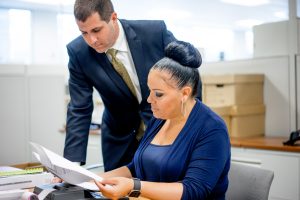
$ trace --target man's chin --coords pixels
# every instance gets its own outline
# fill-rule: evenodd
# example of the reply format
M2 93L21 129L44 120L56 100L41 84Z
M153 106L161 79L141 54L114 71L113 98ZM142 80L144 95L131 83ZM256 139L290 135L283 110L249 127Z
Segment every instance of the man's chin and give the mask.
M101 49L95 49L94 47L94 50L98 53L105 53L105 50Z
M91 46L96 52L100 53L104 53L108 50L107 49L99 47L98 48L96 47Z

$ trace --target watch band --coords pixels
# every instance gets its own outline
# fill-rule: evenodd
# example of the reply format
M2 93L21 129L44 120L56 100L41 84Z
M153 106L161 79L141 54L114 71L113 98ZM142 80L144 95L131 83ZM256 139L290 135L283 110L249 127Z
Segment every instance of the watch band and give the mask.
M133 178L134 183L133 190L131 190L131 192L127 195L130 197L138 197L140 196L141 184L140 179L136 178Z
M133 178L134 183L134 187L133 190L138 190L139 192L141 188L141 184L140 179L136 178Z

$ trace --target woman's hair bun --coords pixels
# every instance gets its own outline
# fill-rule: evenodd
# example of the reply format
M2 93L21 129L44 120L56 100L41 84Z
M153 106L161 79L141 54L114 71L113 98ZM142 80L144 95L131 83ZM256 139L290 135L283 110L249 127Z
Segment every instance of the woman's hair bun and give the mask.
M184 66L192 68L198 68L202 64L202 60L201 55L197 49L191 44L187 42L181 41L174 41L170 43L169 43L165 49L165 56L179 63Z

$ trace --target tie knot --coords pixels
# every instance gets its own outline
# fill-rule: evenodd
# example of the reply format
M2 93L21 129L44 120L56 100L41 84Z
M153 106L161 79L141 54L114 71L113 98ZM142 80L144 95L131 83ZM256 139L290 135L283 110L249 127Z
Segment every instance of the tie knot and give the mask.
M113 57L116 57L117 50L112 48L107 50L107 54L108 54Z

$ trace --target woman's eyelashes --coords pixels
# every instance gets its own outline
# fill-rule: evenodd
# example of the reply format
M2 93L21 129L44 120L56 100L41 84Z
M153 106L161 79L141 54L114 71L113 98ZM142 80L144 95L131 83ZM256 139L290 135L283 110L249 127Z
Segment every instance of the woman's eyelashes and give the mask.
M155 91L157 92L154 92L155 96L158 97L162 97L163 95L163 93L159 92Z

